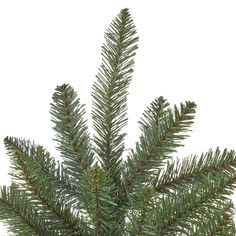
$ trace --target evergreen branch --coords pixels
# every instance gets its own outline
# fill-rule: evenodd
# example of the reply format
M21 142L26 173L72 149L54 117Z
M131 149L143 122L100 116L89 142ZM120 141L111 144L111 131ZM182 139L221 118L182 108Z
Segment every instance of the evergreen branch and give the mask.
M232 189L235 188L236 177L223 175L223 177L218 175L218 181L216 180L206 179L205 184L199 185L195 184L190 191L180 193L171 196L167 195L159 200L156 204L155 210L153 215L150 215L149 223L145 230L149 230L153 232L158 232L158 235L173 235L173 233L180 232L192 235L195 231L197 236L198 230L203 230L200 228L215 224L215 219L209 217L217 214L220 209L221 211L221 206L228 200L227 195L232 194ZM203 227L202 222L207 222Z
M139 122L141 126L141 129L143 132L144 133L146 129L152 125L152 124L156 124L157 126L158 127L160 123L169 113L167 108L169 107L169 104L166 99L164 99L161 95L160 97L155 99L145 111L144 110L143 116Z
M227 189L228 186L231 191L232 189L232 183L235 187L235 176L232 182L232 179L227 181L228 185L222 186L219 188L215 194L216 198L212 201L214 205L212 206L208 204L209 202L209 198L207 201L205 205L205 209L203 211L199 210L200 209L204 207L204 204L202 204L202 200L197 206L199 209L197 209L196 213L198 213L198 218L196 218L195 227L194 226L194 231L190 231L192 236L205 235L216 235L220 232L223 233L219 235L224 235L224 233L231 232L229 235L234 235L236 231L232 234L233 230L235 230L232 225L231 223L230 225L228 220L230 215L232 218L232 210L233 206L232 201L227 199L224 195L228 195L233 192L228 190ZM214 198L214 192L208 197L213 198ZM214 202L218 195L219 202ZM180 221L184 222L184 218ZM224 180L222 181L218 181L219 182L224 182ZM217 182L217 179L213 181Z
M1 192L1 203L8 207L8 211L11 210L16 217L15 219L9 218L7 220L10 225L11 230L19 235L26 235L30 236L33 235L37 235L46 236L44 235L53 236L57 232L57 228L55 228L55 224L59 227L58 222L54 219L53 224L50 225L47 220L48 220L46 216L44 211L42 215L38 209L38 207L34 208L27 198L24 191L20 191L14 184L7 189L2 187ZM17 221L19 222L17 225ZM52 227L54 223L54 227ZM67 234L70 235L72 234Z
M218 221L219 222L215 228L215 233L212 235L215 236L231 236L236 234L236 230L235 223L233 217L234 216L233 209L234 207L232 201L230 201L228 205L224 210L224 212L220 215L217 217L219 218Z
M71 190L71 187L65 184L62 180L58 178L58 170L55 166L55 162L50 157L41 146L36 147L28 141L11 138L5 138L5 144L11 158L13 166L12 173L16 169L21 170L20 173L13 175L19 188L25 191L28 198L34 206L36 204L42 205L43 208L47 209L49 220L53 215L57 218L61 220L61 224L66 228L75 230L78 234L77 218L70 212L74 208L79 209L78 201L76 201L77 194ZM69 197L72 203L68 202L67 197Z
M18 235L33 236L37 236L39 235L36 231L34 227L26 220L28 219L22 218L20 212L23 211L27 211L28 209L23 199L16 198L15 200L19 202L15 203L14 202L14 206L18 204L19 212L15 211L13 204L10 200L9 193L5 185L4 187L0 187L0 218L1 220L5 220L8 224L8 231L12 232Z
M129 220L131 221L127 228L129 229L127 229L130 234L131 235L135 235L139 236L144 235L145 226L147 223L149 214L152 209L154 202L155 191L153 187L149 186L142 186L135 194L136 199L133 202L131 210L129 213Z
M228 151L226 148L222 153L218 147L214 152L211 150L201 155L199 159L197 155L185 158L182 161L178 158L167 163L167 168L161 173L160 170L154 179L153 179L152 183L155 188L157 192L162 193L170 194L174 191L182 191L183 188L188 188L194 183L202 180L200 179L205 179L205 177L212 178L216 175L223 172L228 174L231 173L231 174L235 173L236 163L236 154L234 150Z
M176 150L177 147L182 146L181 141L188 136L183 134L183 132L186 132L193 121L195 110L196 105L191 102L186 102L185 105L181 103L180 111L175 105L174 111L169 113L159 124L158 128L156 123L150 124L149 128L145 130L138 143L136 143L136 151L132 150L126 162L125 185L130 188L132 186L137 182L145 182L152 173L155 170L162 167L164 162L170 157L169 155Z
M114 225L118 222L115 221L116 217L116 212L113 211L116 206L115 199L116 190L112 180L104 170L103 170L96 164L95 166L85 172L81 183L80 183L82 191L80 195L81 196L82 206L88 214L89 224L92 224L94 229L95 235L110 235L112 229L114 229Z
M229 224L226 223L225 216L227 213L232 207L231 201L226 201L224 202L217 202L214 206L213 210L209 209L208 208L204 209L204 214L202 211L197 220L197 222L198 226L190 230L185 230L184 228L183 232L187 232L193 236L205 235L214 236L220 232L223 233L219 235L224 235L224 232L229 233L229 229L231 232L231 234L226 234L232 236L232 228L230 229L225 226ZM183 231L182 230L179 226L179 232Z
M91 149L90 140L87 127L86 122L83 117L85 113L84 105L80 105L80 99L77 98L77 94L71 86L67 84L62 85L57 87L53 96L53 101L51 104L51 108L50 113L53 115L52 120L55 125L53 128L56 132L56 136L55 140L57 141L58 145L57 147L61 154L63 158L63 163L66 168L68 173L72 176L74 182L78 181L78 178L80 171L89 167L90 167L93 161L93 153Z
M144 112L139 122L142 133L136 147L130 151L127 161L122 162L122 156L124 152L125 127L127 123L127 104L128 88L131 82L138 37L128 9L123 9L113 21L105 34L105 43L102 47L102 62L97 75L97 80L92 87L93 106L92 110L93 126L95 130L93 145L91 144L87 126L84 118L85 110L73 88L68 83L57 87L53 95L50 112L56 133L57 148L60 152L63 162L56 162L43 147L26 140L8 137L4 139L6 148L11 158L11 173L13 184L9 187L0 187L0 219L9 224L10 232L24 236L69 236L92 235L99 236L103 235L172 236L177 235L206 236L227 236L236 235L236 229L233 217L233 205L229 198L236 186L236 151L224 149L222 153L219 148L201 155L188 157L183 160L171 156L182 144L182 140L189 136L185 134L193 123L196 105L192 102L181 103L179 109L176 105L172 110L167 100L162 97L156 98ZM94 165L95 154L100 163Z
M129 13L127 9L123 9L118 16L114 19L106 33L105 36L106 43L102 46L102 64L97 75L97 82L94 83L92 95L93 99L93 105L92 116L94 123L94 128L96 132L94 139L96 146L95 150L100 160L103 167L110 172L111 175L118 184L121 174L120 159L124 149L124 141L125 133L121 132L123 127L127 124L126 112L127 108L126 103L128 94L127 89L130 83L133 70L134 61L133 60L137 46L138 37L136 37L136 31Z
M214 207L221 210L214 211L210 213L211 212L206 212L206 216L208 220L203 219L200 224L201 224L199 228L193 233L192 232L192 236L205 235L209 235L213 236L220 235L226 235L230 236L235 235L235 230L233 221L232 216L232 208L233 206L232 201L225 201L219 205L219 204ZM208 224L210 220L211 224Z

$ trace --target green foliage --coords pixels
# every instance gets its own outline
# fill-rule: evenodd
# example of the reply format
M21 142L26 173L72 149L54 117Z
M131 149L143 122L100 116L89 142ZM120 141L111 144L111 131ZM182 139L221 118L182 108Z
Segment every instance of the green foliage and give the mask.
M52 120L55 124L54 129L56 132L56 136L55 140L57 141L58 145L57 147L60 152L63 159L63 163L66 168L68 174L72 176L71 181L77 182L79 177L82 170L90 167L93 161L93 154L92 149L90 143L90 138L88 133L88 129L86 125L86 121L83 117L85 113L84 105L81 105L76 93L70 85L63 84L62 86L58 86L53 96L53 103L51 103L51 108L50 112L53 116Z
M39 235L63 235L67 236L84 235L157 235L164 236L168 235L213 236L221 235L230 236L235 235L236 231L233 219L233 212L234 208L230 197L236 186L236 153L232 150L210 150L200 156L192 156L184 158L174 158L173 154L181 145L193 123L196 106L194 102L185 102L172 108L165 98L161 97L156 98L144 112L139 122L142 133L139 140L124 161L124 139L126 135L123 129L127 123L127 95L132 76L135 55L138 39L135 28L128 9L123 9L111 24L105 35L105 43L102 47L102 62L97 75L97 80L92 87L93 107L92 111L93 125L95 132L92 140L88 131L87 122L84 118L85 109L73 88L68 83L57 87L53 96L50 111L56 134L54 138L63 161L57 163L45 148L28 140L11 137L4 138L5 146L11 161L11 171L12 183L10 187L3 186L0 190L0 219L7 224L11 233L24 236Z
M180 110L175 106L173 111L169 110L168 113L162 121L158 122L155 121L161 120L162 116L157 117L153 120L151 119L146 121L147 125L143 133L140 138L140 141L136 143L136 147L135 151L132 150L130 154L126 163L126 180L125 184L129 187L139 181L139 184L145 182L150 178L150 174L154 171L164 165L165 160L169 158L171 153L175 152L177 147L181 146L183 145L178 142L187 137L184 133L192 123L193 115L195 112L195 104L191 102L186 102L186 104L181 104ZM151 107L155 104L152 102ZM157 116L160 114L157 112Z
M116 181L119 181L121 174L121 157L124 150L124 140L125 134L121 129L127 124L126 111L127 89L130 83L133 70L132 68L134 64L133 57L134 57L138 39L134 25L127 9L124 9L111 24L110 27L105 34L105 43L102 47L102 63L99 69L96 82L94 83L92 95L93 99L93 108L92 115L94 124L94 128L96 132L94 139L96 146L95 150L104 169L108 170Z

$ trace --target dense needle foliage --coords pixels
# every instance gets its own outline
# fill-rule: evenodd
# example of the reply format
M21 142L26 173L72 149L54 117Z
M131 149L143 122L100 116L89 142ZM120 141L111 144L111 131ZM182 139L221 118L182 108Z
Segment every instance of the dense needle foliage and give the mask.
M124 142L126 134L123 129L127 123L127 90L131 81L138 38L136 34L136 30L128 10L124 8L113 21L105 34L105 42L102 48L102 62L92 89L93 105L92 112L93 126L95 133L92 139L88 131L87 122L84 117L85 109L73 88L68 83L57 87L53 96L50 111L55 132L55 140L63 162L57 162L45 148L28 140L12 137L5 137L4 142L8 153L11 159L11 169L12 183L10 187L2 186L0 192L0 219L8 224L10 234L26 236L40 235L44 236L57 235L118 235L185 235L198 236L235 235L236 230L233 219L233 206L230 196L235 187L236 179L235 171L236 161L236 153L232 150L211 150L198 156L190 156L182 159L173 157L173 153L181 146L193 122L196 106L194 102L188 101L172 108L165 98L161 96L156 98L144 112L139 123L141 131L141 135L134 148L129 152L128 156L124 158Z

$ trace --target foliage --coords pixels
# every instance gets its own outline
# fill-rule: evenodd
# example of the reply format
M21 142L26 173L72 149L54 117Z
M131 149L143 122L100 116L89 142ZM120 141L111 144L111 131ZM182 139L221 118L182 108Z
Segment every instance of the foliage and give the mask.
M192 156L181 159L173 157L173 153L182 145L182 140L188 137L187 133L193 123L196 106L194 102L188 101L172 108L164 97L157 97L144 112L140 121L141 135L135 146L124 161L124 142L126 134L123 130L127 123L127 102L128 88L131 81L138 38L128 9L123 9L113 21L105 34L105 42L102 48L102 62L97 75L97 79L92 88L93 105L92 116L95 133L92 139L88 130L84 107L73 88L68 83L57 87L53 96L50 111L56 134L55 139L57 146L62 158L62 162L57 162L45 148L25 139L6 137L4 142L11 161L11 170L12 182L11 186L1 186L0 203L0 220L8 223L9 232L25 236L40 235L44 236L57 235L157 235L163 236L168 235L235 235L235 225L233 219L233 205L229 197L235 188L236 178L235 170L236 164L236 153L232 150L210 150L200 156Z

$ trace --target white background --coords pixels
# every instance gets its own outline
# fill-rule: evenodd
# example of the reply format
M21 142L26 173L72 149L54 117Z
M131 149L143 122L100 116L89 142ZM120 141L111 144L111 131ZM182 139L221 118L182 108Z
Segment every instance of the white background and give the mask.
M139 134L139 127L137 123L144 109L155 98L161 95L168 99L171 104L179 103L188 100L195 101L198 105L196 118L190 138L185 141L185 147L179 149L179 156L184 156L192 153L197 154L219 146L223 148L236 149L236 108L235 104L236 98L235 86L236 70L236 1L188 1L159 1L155 0L143 1L120 0L78 1L40 1L0 1L0 110L0 184L7 184L10 179L7 175L9 158L6 154L3 143L3 137L10 136L24 137L34 140L47 148L53 155L57 155L55 144L52 140L54 135L49 112L51 97L55 87L64 83L70 83L78 93L81 99L82 103L86 103L87 117L91 126L90 112L91 108L91 87L101 61L100 49L103 42L104 32L114 17L125 7L129 7L140 37L134 75L129 92L128 107L129 124L127 130L126 148L132 147ZM1 235L5 235L3 230Z

